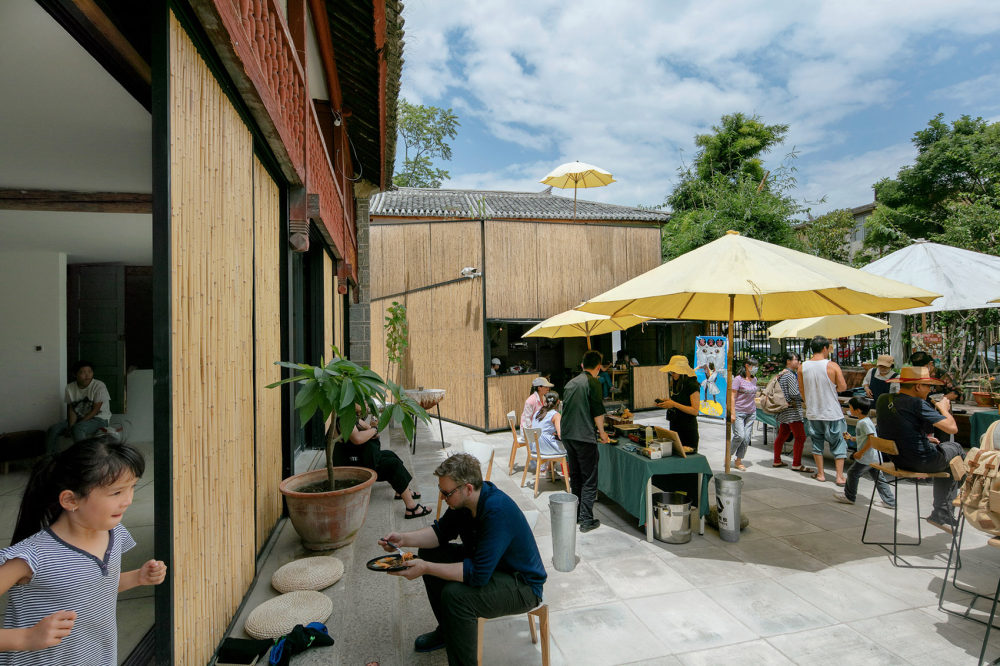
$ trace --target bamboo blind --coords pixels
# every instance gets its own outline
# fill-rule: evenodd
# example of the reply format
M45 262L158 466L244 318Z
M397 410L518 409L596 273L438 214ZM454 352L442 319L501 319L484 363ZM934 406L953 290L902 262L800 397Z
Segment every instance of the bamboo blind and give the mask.
M280 300L281 250L281 223L279 189L258 160L253 158L254 193L254 273L255 407L256 417L255 452L256 496L256 550L260 551L281 514L282 500L278 487L282 477L281 395L279 391L265 388L267 384L280 380L282 372L273 362L281 359Z
M339 326L340 322L335 316L334 303L336 284L336 278L334 272L334 260L327 252L323 252L323 295L322 299L323 307L323 346L322 355L325 360L329 361L332 357L331 347L335 344L335 337L334 333L335 325ZM342 355L346 352L338 346L338 350Z
M508 427L506 416L511 410L515 411L518 421L524 406L524 402L532 391L531 383L539 374L522 374L520 375L505 375L493 377L486 377L488 390L489 410L488 430L504 429Z
M652 409L656 407L655 399L662 399L668 396L668 373L660 372L660 366L641 366L632 368L633 396L633 410Z
M432 285L458 278L464 267L482 268L482 242L480 221L464 222L431 222L419 224L372 224L369 233L371 298L375 299Z
M573 225L557 223L499 221L489 220L486 225L487 318L514 318L543 319L573 307L594 296L661 264L659 229L653 227L630 227L618 225Z
M409 331L409 346L404 358L401 384L408 388L424 387L445 389L446 395L440 406L442 417L480 428L485 427L485 407L483 403L484 359L482 322L482 280L466 280L414 293L395 299L406 306ZM394 368L391 373L386 359L384 317L393 299L379 299L371 301L371 367L382 376L397 381Z
M170 17L170 244L172 440L173 558L171 562L174 606L174 662L184 664L207 663L253 578L255 565L254 402L253 383L248 374L254 366L252 320L253 244L236 240L248 238L253 217L252 137L175 16Z
M345 348L344 331L344 296L338 293L338 289L341 282L340 278L334 276L332 292L334 305L333 310L334 331L333 336L333 343L342 354L346 355L348 350Z

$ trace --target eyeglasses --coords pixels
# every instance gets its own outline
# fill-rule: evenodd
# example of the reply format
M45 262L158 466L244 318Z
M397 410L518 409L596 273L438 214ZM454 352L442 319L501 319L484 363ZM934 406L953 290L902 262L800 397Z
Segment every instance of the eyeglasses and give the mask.
M464 486L460 485L450 491L446 492L439 487L439 492L444 499L446 500L454 494Z

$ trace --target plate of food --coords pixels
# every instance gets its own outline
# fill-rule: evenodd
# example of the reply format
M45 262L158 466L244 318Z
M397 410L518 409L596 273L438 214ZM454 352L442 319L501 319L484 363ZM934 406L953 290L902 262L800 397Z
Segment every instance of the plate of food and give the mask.
M399 553L393 553L371 559L366 564L367 568L374 571L391 572L400 571L406 569L404 562L414 559L417 556L411 552L404 552L400 555Z

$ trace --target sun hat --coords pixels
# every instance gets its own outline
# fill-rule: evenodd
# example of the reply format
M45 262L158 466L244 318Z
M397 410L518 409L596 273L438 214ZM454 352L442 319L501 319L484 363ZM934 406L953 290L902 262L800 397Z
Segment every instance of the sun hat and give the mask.
M532 387L553 387L555 386L544 377L536 377L532 382Z
M926 366L907 366L900 369L900 373L898 377L886 381L908 385L924 384L931 385L944 385L943 381L931 377L929 370Z
M307 625L311 622L325 622L333 612L333 600L319 591L294 591L283 594L264 602L252 610L246 620L244 630L251 637L259 639L273 639L286 635L298 624Z
M501 363L500 359L495 357L491 359L491 365L500 365Z
M283 593L301 590L320 590L330 586L337 582L344 575L344 563L337 558L328 556L303 557L282 566L272 575L271 584L277 591Z
M893 355L884 354L878 356L876 364L879 367L884 367L891 368L895 363Z
M697 374L691 367L686 357L682 355L675 355L671 357L670 361L667 365L660 368L660 372L673 372L693 377Z

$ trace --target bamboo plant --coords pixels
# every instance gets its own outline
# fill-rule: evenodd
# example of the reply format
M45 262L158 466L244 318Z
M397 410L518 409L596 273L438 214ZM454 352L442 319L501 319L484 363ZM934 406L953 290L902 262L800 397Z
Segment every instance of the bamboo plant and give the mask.
M291 382L299 385L294 404L303 427L317 414L325 422L332 416L325 438L326 464L330 491L334 489L333 451L337 442L348 440L358 420L357 407L362 414L378 414L378 431L383 430L393 418L400 422L407 438L413 439L417 418L429 423L429 416L423 408L403 391L399 385L382 379L378 374L339 355L335 346L332 361L315 366L309 364L277 361L276 365L291 369L294 375L266 386L271 389Z

